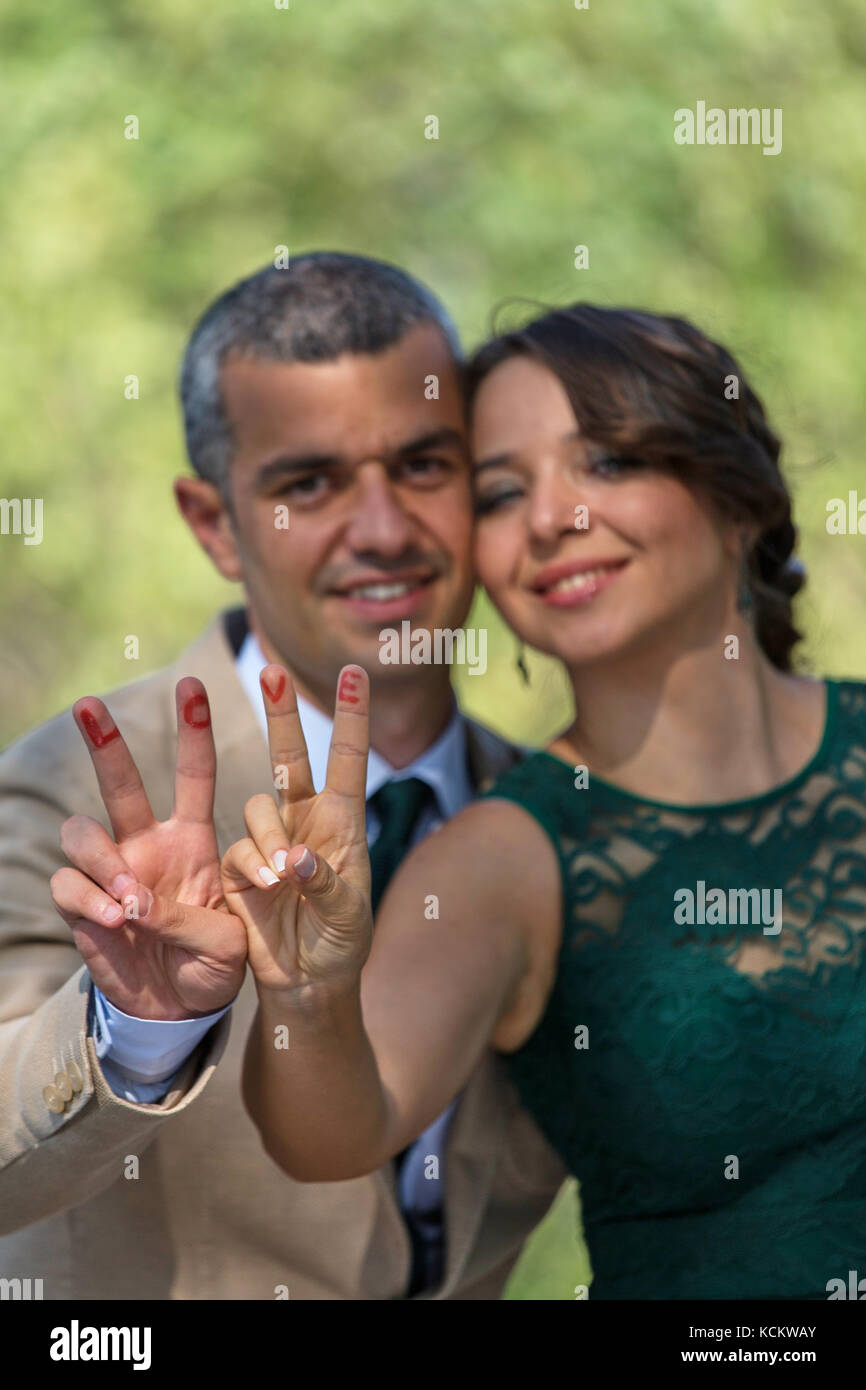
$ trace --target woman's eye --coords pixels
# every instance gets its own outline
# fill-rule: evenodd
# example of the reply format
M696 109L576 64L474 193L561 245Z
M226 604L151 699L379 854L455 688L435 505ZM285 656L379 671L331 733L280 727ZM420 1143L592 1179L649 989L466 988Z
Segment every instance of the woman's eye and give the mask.
M607 477L618 477L646 466L642 460L629 456L603 455L591 462L590 471L598 476Z
M489 493L479 496L475 503L475 512L477 516L482 516L492 512L511 500L521 497L522 493L514 488L493 493Z

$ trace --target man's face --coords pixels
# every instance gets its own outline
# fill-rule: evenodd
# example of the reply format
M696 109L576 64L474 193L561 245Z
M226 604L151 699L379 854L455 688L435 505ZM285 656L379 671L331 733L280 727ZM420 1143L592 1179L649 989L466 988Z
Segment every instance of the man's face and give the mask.
M475 585L471 562L472 508L464 413L456 366L441 333L433 325L420 325L381 355L344 355L331 362L287 364L260 359L227 359L221 375L222 395L236 444L230 483L238 564L257 625L275 653L288 662L310 690L330 693L340 667L350 661L366 667L373 681L423 679L423 668L381 665L379 631L409 618L413 628L454 628L464 621ZM438 399L425 398L425 382L438 377Z

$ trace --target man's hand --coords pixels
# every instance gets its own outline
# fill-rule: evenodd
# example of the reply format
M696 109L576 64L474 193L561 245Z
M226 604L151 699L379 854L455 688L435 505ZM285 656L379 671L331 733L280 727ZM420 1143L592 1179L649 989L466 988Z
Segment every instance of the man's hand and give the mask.
M230 847L223 860L222 873L226 904L246 925L249 958L261 999L283 995L299 1000L311 989L317 996L354 990L371 945L370 870L366 836L366 770L369 742L369 682L363 669L349 665L340 672L325 788L316 795L291 679L281 666L271 665L260 676L268 722L269 748L280 807L268 793L251 798L244 810L249 837Z
M237 996L245 972L246 936L244 925L227 910L221 891L219 853L212 819L216 760L207 695L201 681L187 676L176 687L178 731L174 805L171 817L162 823L155 820L138 771L126 745L104 704L91 696L77 702L72 711L90 753L114 838L95 820L77 815L63 823L61 844L73 868L62 868L50 879L54 904L68 925L93 980L108 1000L123 1012L139 1018L173 1020L200 1016L222 1008Z

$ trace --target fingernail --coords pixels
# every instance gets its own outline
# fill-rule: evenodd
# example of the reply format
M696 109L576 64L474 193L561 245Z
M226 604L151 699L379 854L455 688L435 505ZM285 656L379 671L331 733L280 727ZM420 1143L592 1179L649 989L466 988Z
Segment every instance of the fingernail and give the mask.
M281 873L285 871L287 859L287 851L283 850L279 850L274 854L273 859L274 865L277 871Z
M95 716L89 710L83 710L80 715L81 723L87 735L94 747L100 749L110 742L119 737L119 730L109 718L110 727L107 732L103 732Z
M298 877L305 880L311 877L315 871L316 863L315 858L305 846L302 854L293 866L294 870Z
M129 920L136 920L147 916L153 904L153 894L145 886L139 886L135 893L128 894L124 899L124 916Z
M117 903L108 903L102 907L101 914L103 920L109 923L117 923L124 919L124 912L122 907Z
M268 886L270 886L279 882L278 878L268 867L259 867L258 874L261 880Z
M183 706L183 716L185 721L190 727L198 729L208 727L210 723L210 714L208 700L204 693L199 692L188 699Z
M111 882L111 891L116 897L120 898L131 889L135 886L136 879L129 873L121 873Z

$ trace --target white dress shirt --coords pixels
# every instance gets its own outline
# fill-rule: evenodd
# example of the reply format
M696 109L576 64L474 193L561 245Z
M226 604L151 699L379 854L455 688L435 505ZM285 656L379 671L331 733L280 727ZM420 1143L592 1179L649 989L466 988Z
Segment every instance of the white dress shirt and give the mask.
M141 1020L122 1013L93 986L92 1035L106 1081L115 1093L133 1103L154 1103L167 1093L178 1070L208 1031L230 1006L202 1018L176 1021ZM422 811L412 837L413 844L463 808L475 796L468 772L465 723L455 703L452 718L436 742L408 766L395 770L377 751L370 749L366 786L368 843L373 844L379 831L378 819L369 801L386 781L416 777L426 782L433 792L432 803ZM400 1199L405 1211L436 1211L442 1205L444 1148L455 1102L420 1136L407 1155L400 1172ZM314 788L318 791L324 786L333 720L299 696L298 711L307 746ZM255 636L251 632L245 639L236 660L237 673L266 737L267 721L258 678L267 661ZM438 1179L431 1176L436 1167L426 1162L433 1155L438 1161Z

